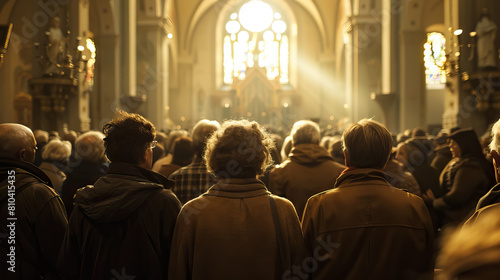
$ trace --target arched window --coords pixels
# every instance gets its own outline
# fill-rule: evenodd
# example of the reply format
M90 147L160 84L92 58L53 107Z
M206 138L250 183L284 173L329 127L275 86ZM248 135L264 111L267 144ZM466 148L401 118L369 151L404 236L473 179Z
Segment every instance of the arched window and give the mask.
M223 52L224 60L224 84L232 84L235 79L244 80L246 69L257 65L266 69L267 77L271 80L277 79L281 84L285 84L289 83L289 44L287 26L285 20L280 12L274 9L268 4L259 0L252 0L245 3L230 13L230 17L225 25L226 34L224 37Z
M440 33L435 32L427 33L427 41L424 45L424 56L426 80L426 85L435 85L444 84L446 81L446 73L444 65L446 61L445 46L445 37Z

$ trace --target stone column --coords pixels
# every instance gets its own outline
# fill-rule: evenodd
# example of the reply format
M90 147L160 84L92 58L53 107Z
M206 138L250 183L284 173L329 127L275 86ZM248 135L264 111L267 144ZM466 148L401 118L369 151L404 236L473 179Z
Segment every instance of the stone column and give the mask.
M113 118L115 109L120 106L120 96L119 92L121 77L120 59L119 40L117 34L102 34L95 37L98 54L99 54L96 59L96 83L97 87L94 91L94 95L92 98L92 125L93 129L100 130L106 122L110 121Z
M122 94L126 96L136 96L137 87L136 83L137 67L137 19L136 12L137 14L137 1L133 0L125 0L122 6L122 18L121 16L122 23L121 42L123 47L122 50L121 63L123 70L121 79L122 83Z
M375 101L379 102L382 101L387 107L383 109L386 121L385 124L389 131L394 132L399 131L399 95L397 94L399 91L399 47L398 42L399 36L399 22L398 17L401 12L401 8L398 3L392 0L383 0L382 3L381 17L382 25L382 40L381 44L382 50L381 58L382 56L381 92L378 92L375 96ZM377 101L377 97L381 98Z
M70 41L68 45L70 49L70 54L73 55L73 62L75 65L75 70L83 66L84 61L78 65L79 54L77 50L78 45L77 44L85 46L86 34L89 30L89 2L85 0L80 0L78 1L71 1L69 4L70 26L71 34ZM75 71L74 74L78 81L77 90L77 96L70 98L66 114L68 118L69 122L68 128L80 131L86 131L90 130L89 99L88 85L85 81L86 73ZM81 37L81 39L78 43L76 37Z
M425 32L420 30L404 30L401 32L400 49L400 90L399 111L400 121L399 125L400 131L421 127L425 128L426 107L425 100L425 71L422 56L423 45L426 39Z
M148 18L139 20L138 25L138 37L137 46L138 50L137 65L137 95L147 95L145 110L145 114L148 119L154 123L158 130L166 128L167 112L166 108L168 105L168 53L167 38L168 30L163 26L164 19L160 18Z
M380 91L381 83L381 33L380 18L376 15L365 14L361 15L352 16L350 20L352 33L350 42L352 49L352 100L351 98L352 121L357 121L363 118L370 118L375 116L379 121L382 121L382 112L374 103L371 99L371 93Z
M175 124L183 126L183 128L188 125L192 125L198 121L198 115L196 114L198 106L197 101L194 97L192 82L193 68L194 60L192 56L186 55L181 55L178 60L179 64L178 69L178 89L177 94L170 96L170 107L171 119ZM181 117L188 118L183 121Z

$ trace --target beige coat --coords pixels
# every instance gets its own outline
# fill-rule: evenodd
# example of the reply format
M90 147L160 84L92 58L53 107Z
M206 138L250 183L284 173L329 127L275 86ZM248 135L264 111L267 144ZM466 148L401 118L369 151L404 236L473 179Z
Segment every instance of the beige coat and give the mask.
M198 280L221 279L258 280L275 279L286 279L293 274L289 271L283 272L270 205L269 193L262 182L256 179L232 179L217 182L206 193L184 205L177 219L172 245L168 279L174 280L193 279ZM305 253L299 221L293 206L288 200L273 195L279 216L282 231L283 249L286 256L285 267L300 266L305 258Z

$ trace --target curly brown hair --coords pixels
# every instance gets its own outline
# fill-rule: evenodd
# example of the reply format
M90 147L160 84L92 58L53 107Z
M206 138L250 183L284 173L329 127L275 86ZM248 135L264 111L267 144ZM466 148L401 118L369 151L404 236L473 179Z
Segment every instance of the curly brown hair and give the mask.
M156 133L154 125L148 120L138 114L125 112L120 110L117 113L115 118L111 122L104 124L103 131L106 137L104 141L107 156L111 162L124 162L134 164L138 164L142 158L146 150L155 139Z
M251 178L263 173L268 166L272 164L272 159L270 154L270 150L274 145L274 143L266 131L256 122L251 122L247 120L232 120L224 122L221 128L211 135L207 142L204 158L206 162L208 171L215 175L218 179L231 178Z

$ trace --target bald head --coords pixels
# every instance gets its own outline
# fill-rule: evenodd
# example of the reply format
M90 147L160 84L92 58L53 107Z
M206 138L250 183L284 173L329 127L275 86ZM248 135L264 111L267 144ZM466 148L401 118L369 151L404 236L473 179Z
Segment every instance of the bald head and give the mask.
M24 161L33 162L35 156L35 152L36 142L34 136L30 128L20 124L10 123L6 123L4 124L0 124L0 158L4 159L8 159L20 161Z

